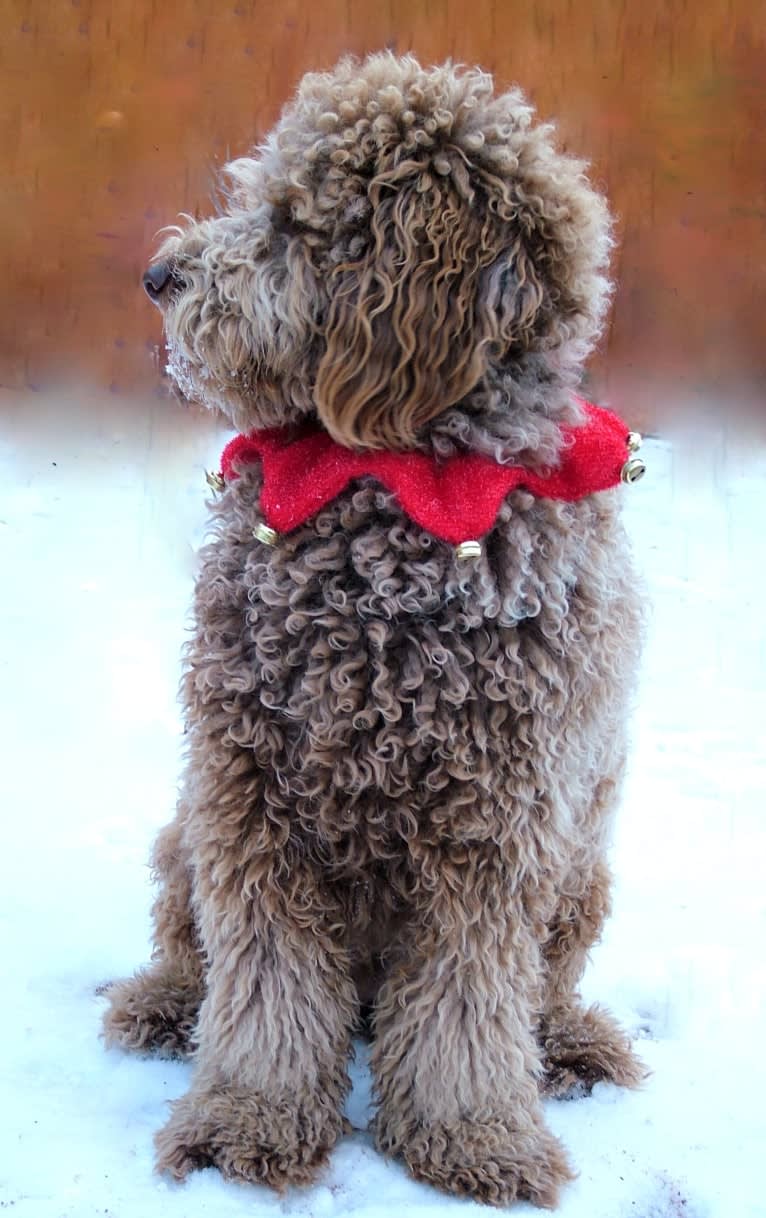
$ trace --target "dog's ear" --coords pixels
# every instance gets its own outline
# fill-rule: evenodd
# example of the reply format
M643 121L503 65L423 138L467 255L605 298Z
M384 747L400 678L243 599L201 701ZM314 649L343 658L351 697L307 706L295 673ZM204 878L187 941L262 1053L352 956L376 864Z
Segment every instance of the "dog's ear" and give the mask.
M410 160L377 177L370 186L371 241L358 257L344 259L333 271L327 284L329 299L324 329L325 349L318 368L314 397L320 418L332 436L345 446L360 448L411 448L422 426L461 399L478 383L498 346L507 347L508 336L530 325L542 295L532 264L520 240L510 245L511 231L475 195L465 172L438 173Z
M494 357L502 358L512 346L521 349L529 346L546 293L539 265L519 235L518 236L505 247L483 275L478 307L484 314L484 325L492 335L491 352Z

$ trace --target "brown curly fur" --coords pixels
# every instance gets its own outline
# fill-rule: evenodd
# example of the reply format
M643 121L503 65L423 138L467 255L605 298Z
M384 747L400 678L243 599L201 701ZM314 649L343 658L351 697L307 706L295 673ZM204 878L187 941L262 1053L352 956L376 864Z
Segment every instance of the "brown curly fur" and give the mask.
M635 1086L642 1074L621 1031L601 1009L582 1009L576 987L609 905L604 845L623 770L625 713L638 647L639 613L614 491L569 504L511 493L472 568L406 518L392 495L365 478L272 549L255 540L261 471L249 465L211 508L213 537L202 553L183 688L190 750L182 800L156 851L155 959L149 968L113 988L105 1025L110 1043L196 1055L195 1081L157 1139L158 1165L179 1177L207 1162L231 1176L283 1185L311 1180L341 1132L350 1040L362 1005L371 1005L378 1146L402 1157L417 1178L498 1205L522 1196L549 1207L570 1173L562 1149L544 1125L540 1096L604 1078ZM608 302L609 216L576 162L560 154L517 91L494 98L489 76L382 55L307 78L258 156L233 164L227 214L179 230L165 245L177 284L164 309L173 371L182 389L223 409L241 430L314 418L346 445L490 453L499 461L556 462L562 424L578 418L571 394Z

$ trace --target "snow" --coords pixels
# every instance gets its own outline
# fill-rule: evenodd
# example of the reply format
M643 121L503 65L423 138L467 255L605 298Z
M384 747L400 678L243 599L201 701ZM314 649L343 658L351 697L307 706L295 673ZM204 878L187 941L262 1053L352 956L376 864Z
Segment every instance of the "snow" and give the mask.
M175 694L196 546L205 523L203 467L213 467L227 436L214 420L163 401L90 400L62 393L0 400L0 550L3 574L0 733L6 749L0 777L4 814L0 870L3 982L0 1016L0 1206L19 1218L311 1215L416 1216L488 1212L473 1204L443 1197L376 1154L365 1128L370 1100L365 1047L359 1046L349 1113L357 1132L341 1141L319 1186L278 1197L261 1188L228 1184L211 1168L176 1186L152 1173L152 1134L164 1121L167 1101L187 1089L190 1066L107 1052L99 1040L100 984L128 973L148 958L150 890L146 861L152 836L171 815L179 769L180 733ZM590 1098L547 1104L548 1122L568 1146L580 1177L562 1194L561 1218L755 1218L766 1213L755 1172L766 1141L762 1031L766 988L763 795L766 656L763 627L766 445L761 434L734 439L721 422L718 429L645 443L648 477L624 493L629 525L655 608L635 717L632 763L614 846L615 912L586 977L585 994L609 1004L634 1033L653 1076L639 1094L598 1085Z

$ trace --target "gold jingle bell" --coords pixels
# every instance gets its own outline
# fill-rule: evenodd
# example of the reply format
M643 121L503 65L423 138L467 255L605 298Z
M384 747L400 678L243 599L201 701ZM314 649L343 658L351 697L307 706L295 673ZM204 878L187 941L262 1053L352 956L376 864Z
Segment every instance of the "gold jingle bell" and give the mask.
M259 522L253 530L253 536L262 543L269 546L275 546L279 538L279 534L264 522Z
M471 539L462 542L456 546L454 551L456 559L461 560L475 560L481 557L482 553L482 547L479 541Z
M646 471L646 465L639 457L631 457L623 466L621 472L621 482L628 484L632 484L638 482L644 475Z
M225 488L225 482L221 473L209 471L205 471L205 479L208 485L214 493L221 493Z

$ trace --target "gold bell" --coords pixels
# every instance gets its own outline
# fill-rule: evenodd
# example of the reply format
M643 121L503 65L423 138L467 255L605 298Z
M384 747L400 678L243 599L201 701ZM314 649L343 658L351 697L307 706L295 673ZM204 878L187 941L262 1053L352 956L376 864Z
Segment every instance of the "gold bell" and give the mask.
M205 480L213 492L220 493L225 489L225 482L223 477L219 472L205 471Z
M628 433L627 442L627 448L630 453L634 453L638 451L642 444L642 437L640 433L632 431Z
M253 536L259 541L268 546L275 546L279 538L279 534L273 529L263 522L259 522L253 530Z
M456 559L461 560L477 559L481 557L482 553L482 547L480 542L476 540L466 540L457 545L454 552Z
M639 457L632 457L623 466L621 472L621 480L623 483L632 484L640 480L644 475L646 471L646 465Z

